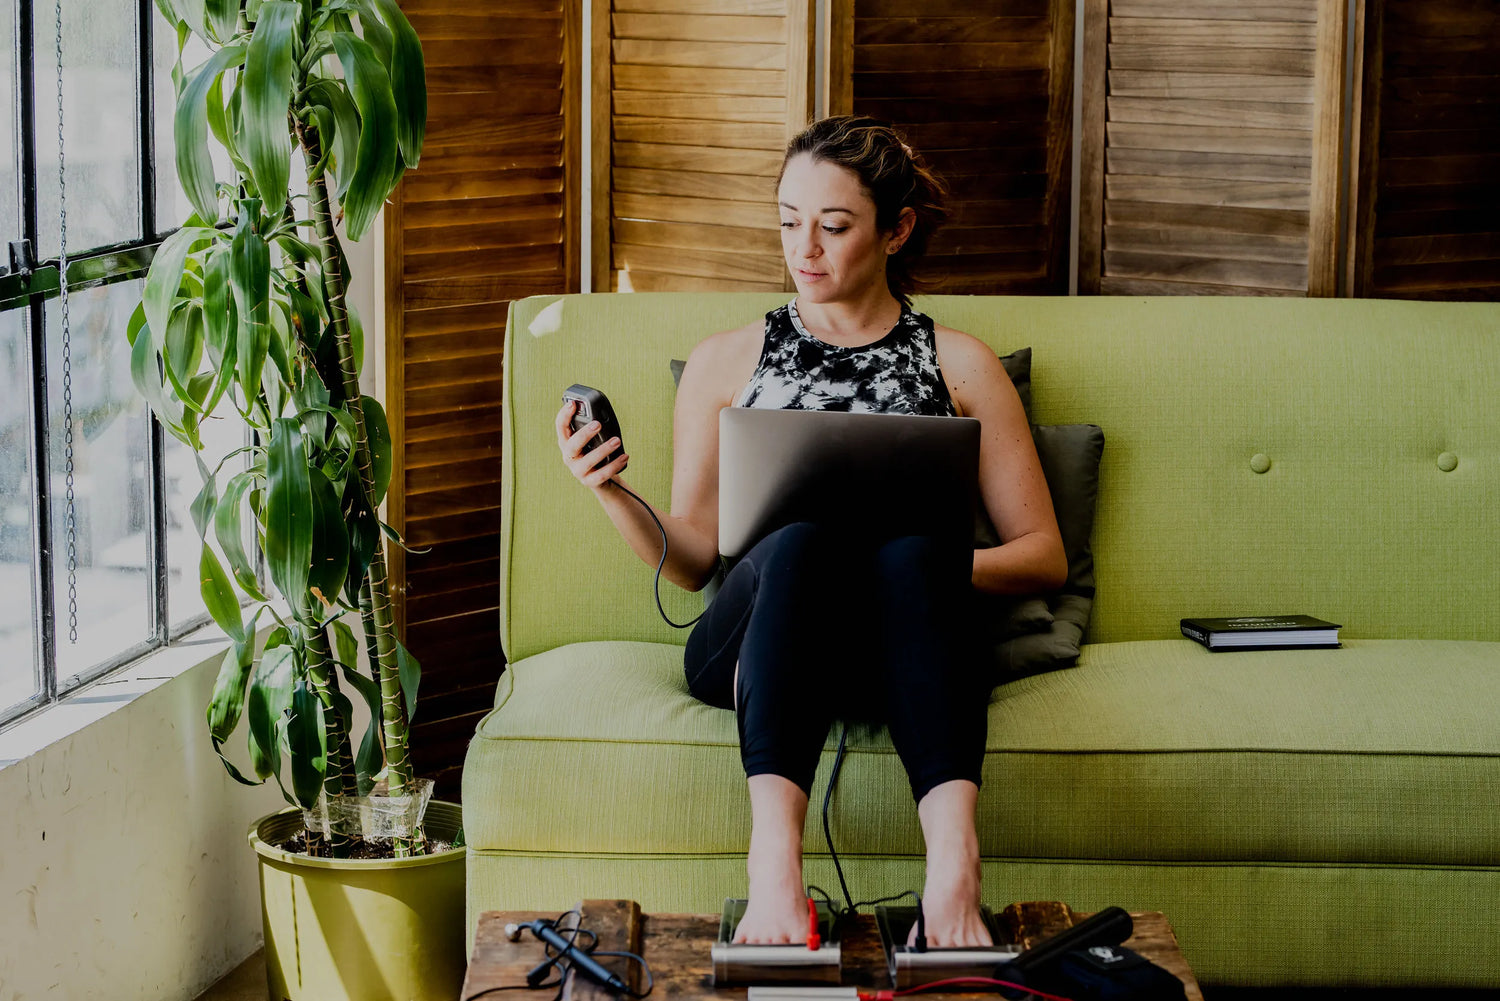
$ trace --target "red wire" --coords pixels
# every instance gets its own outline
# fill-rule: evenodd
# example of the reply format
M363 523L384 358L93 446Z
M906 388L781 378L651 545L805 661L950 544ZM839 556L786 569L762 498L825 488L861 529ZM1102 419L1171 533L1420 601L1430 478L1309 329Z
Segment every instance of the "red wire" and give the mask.
M813 898L807 897L809 916L809 930L807 940L807 949L815 951L821 947L821 937L819 933L819 924L816 904Z
M984 984L1011 988L1028 992L1031 995L1051 1001L1072 1001L1066 997L1050 994L1028 986L998 979L977 977L961 977L940 980L897 991L859 992L860 1001L882 1001L929 990L943 986L957 984Z

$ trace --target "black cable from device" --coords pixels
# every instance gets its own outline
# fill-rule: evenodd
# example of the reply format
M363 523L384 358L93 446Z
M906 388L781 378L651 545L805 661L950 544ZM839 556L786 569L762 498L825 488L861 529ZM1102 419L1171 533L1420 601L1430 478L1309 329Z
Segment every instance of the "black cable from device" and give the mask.
M846 904L844 915L852 916L855 910L855 906L844 876L839 858L832 841L829 819L829 810L832 794L839 776L846 749L849 726L846 721L843 726L831 774L826 788L822 811L822 821L826 844L829 850Z
M512 990L540 990L554 987L557 989L552 1001L561 1001L566 976L560 969L558 980L549 983L539 982L533 983L533 976L556 964L562 956L552 957L550 953L550 947L544 943L544 953L550 957L527 973L526 983L488 988L467 996L463 1001L469 1001L487 995ZM568 915L578 915L580 923L569 930L573 933L569 940L570 945L576 942L578 934L585 930L581 927L581 914L575 909L561 913L554 921L554 925L560 924Z
M677 623L670 619L665 611L660 598L660 580L667 554L667 536L663 525L651 505L617 480L613 480L614 484L640 503L655 523L661 534L663 552L656 571L654 590L656 603L661 617L672 627L681 629L691 627L702 617L702 613L685 623Z
M910 890L891 896L857 903L852 900L832 838L829 817L831 798L839 776L846 751L849 726L847 722L843 725L832 769L826 789L822 810L822 821L825 839L847 906L841 910L836 907L826 893L820 890L834 912L835 927L840 927L846 920L855 916L860 907L871 906L902 899L911 895L917 902L917 926L916 947L919 952L926 952L925 917L921 897L916 891Z
M544 952L549 958L529 972L525 984L504 985L486 989L467 996L463 1001L470 1001L494 993L511 990L539 990L554 987L558 989L552 1001L561 1001L566 978L565 966L571 967L571 963L565 953L552 954L553 945L543 940ZM581 925L582 915L576 910L562 912L557 919L548 922L555 932L559 924L570 914L579 916L580 925L561 930L573 932L566 943L571 950L580 934L589 936L591 942L578 948L592 957L603 956L614 956L632 959L640 964L647 980L646 990L638 993L625 986L623 993L635 1001L639 1001L649 995L654 988L654 979L648 963L639 955L625 951L594 951L598 941L597 934ZM558 979L548 983L532 983L533 976L555 965L559 971Z

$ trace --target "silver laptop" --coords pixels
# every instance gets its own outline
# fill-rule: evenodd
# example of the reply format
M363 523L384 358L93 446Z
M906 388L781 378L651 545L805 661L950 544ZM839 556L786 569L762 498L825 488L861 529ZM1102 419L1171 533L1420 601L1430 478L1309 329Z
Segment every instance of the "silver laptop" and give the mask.
M951 540L961 553L973 549L981 423L976 418L728 407L720 411L719 546L722 555L736 559L775 529L802 519L844 527L864 538L887 538L909 534L925 534Z

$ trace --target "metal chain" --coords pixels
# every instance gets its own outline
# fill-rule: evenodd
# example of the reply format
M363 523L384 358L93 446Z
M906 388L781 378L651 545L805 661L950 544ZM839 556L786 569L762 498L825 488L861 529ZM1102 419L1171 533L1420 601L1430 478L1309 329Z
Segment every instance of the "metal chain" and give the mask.
M77 554L71 366L71 339L68 286L66 184L64 160L63 55L63 0L56 0L56 57L59 205L59 245L58 268L62 331L66 505L65 527L67 550L69 641L76 645L78 630L77 601Z

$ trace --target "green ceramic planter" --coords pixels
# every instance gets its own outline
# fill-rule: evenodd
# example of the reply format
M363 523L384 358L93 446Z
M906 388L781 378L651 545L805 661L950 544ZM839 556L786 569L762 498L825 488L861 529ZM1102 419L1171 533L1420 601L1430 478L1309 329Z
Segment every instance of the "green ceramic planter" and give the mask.
M301 810L292 806L258 820L249 830L249 841L258 853L269 1001L453 1001L461 991L466 967L464 911L466 847L459 847L428 856L382 860L335 860L291 854L274 846L302 831ZM428 806L423 822L429 836L451 841L462 827L460 805L434 800Z

